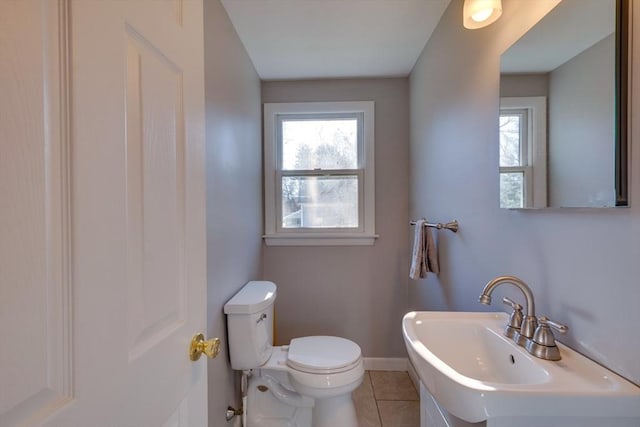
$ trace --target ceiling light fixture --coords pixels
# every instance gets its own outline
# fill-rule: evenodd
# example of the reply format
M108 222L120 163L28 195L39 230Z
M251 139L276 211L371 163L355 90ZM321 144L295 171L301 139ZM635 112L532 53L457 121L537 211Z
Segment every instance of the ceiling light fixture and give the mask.
M501 0L465 0L463 8L463 24L466 29L475 29L482 28L491 24L497 20L502 15L502 7Z

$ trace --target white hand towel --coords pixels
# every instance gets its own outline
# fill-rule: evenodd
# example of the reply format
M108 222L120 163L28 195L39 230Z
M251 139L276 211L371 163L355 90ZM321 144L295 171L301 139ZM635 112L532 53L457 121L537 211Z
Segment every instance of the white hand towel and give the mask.
M430 228L425 226L426 220L422 219L415 222L415 226L414 241L412 257L412 262L410 270L410 277L415 280L426 277L428 272L439 273L439 266L436 246L432 236Z

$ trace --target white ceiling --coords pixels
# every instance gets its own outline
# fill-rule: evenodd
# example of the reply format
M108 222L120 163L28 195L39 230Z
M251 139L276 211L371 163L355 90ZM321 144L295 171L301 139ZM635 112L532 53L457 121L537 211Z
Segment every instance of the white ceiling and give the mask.
M266 80L328 78L405 76L409 74L426 43L451 0L221 0L261 79Z

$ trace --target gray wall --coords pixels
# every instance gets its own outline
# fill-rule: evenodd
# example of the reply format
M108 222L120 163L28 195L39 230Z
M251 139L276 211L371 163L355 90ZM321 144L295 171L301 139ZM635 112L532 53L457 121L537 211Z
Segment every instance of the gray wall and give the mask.
M501 74L500 79L500 97L523 97L544 96L548 96L549 88L549 73L540 73L538 74Z
M440 232L440 251L443 273L410 283L409 303L411 309L476 311L488 309L476 302L482 287L493 277L503 274L515 274L527 282L535 293L538 312L568 325L571 329L562 341L635 382L640 384L640 343L637 326L640 322L640 190L640 150L633 150L632 207L628 209L512 211L498 209L498 138L499 72L500 54L538 19L545 3L526 0L504 0L502 18L490 27L472 32L461 26L462 0L453 0L418 61L410 77L411 133L410 153L411 217L426 215L443 220L458 218L461 230L457 235ZM634 21L634 66L640 67L640 8L636 7ZM640 107L632 112L633 144L640 144ZM640 99L640 72L633 75L634 100ZM497 302L488 310L503 310Z
M222 338L221 355L208 362L209 402L209 425L215 427L227 424L224 418L227 405L234 404L238 407L237 375L232 372L228 361L225 318L222 309L225 302L248 281L261 277L262 192L260 80L225 12L218 0L206 0L204 4L205 24L205 81L207 165L207 251L208 289L207 308L208 336Z
M378 79L272 82L264 82L262 88L262 102L353 101L374 100L375 106L376 230L380 236L373 246L355 247L264 247L264 278L278 284L278 298L276 302L277 334L279 343L286 343L293 337L318 334L342 336L353 340L360 345L365 356L378 357L405 357L400 327L400 321L406 307L408 274L408 103L408 79Z
M549 189L548 194L550 206L570 207L575 206L615 206L614 169L614 148L611 143L614 139L615 35L612 34L570 60L550 73L549 84L549 135L548 158Z

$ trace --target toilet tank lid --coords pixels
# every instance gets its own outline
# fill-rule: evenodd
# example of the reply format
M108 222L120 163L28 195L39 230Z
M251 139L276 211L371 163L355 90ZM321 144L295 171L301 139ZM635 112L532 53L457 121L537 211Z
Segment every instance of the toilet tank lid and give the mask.
M273 282L265 281L250 281L244 286L224 305L224 314L249 314L256 313L265 309L274 302L276 295L276 286Z

